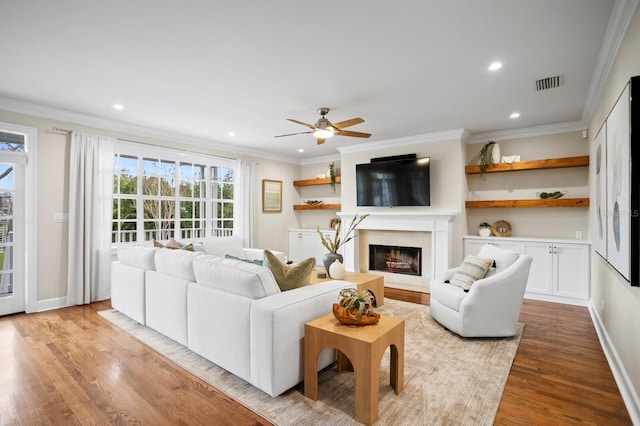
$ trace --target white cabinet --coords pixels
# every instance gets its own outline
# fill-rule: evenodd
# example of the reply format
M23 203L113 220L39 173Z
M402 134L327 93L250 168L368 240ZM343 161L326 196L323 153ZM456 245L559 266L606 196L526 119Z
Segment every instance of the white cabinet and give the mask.
M306 259L312 257L316 258L316 265L319 266L323 264L322 260L324 255L329 251L322 245L320 237L315 229L288 229L288 258L294 262L298 262ZM325 238L332 239L336 232L332 230L321 230Z
M486 237L488 238L470 236L464 238L464 254L477 254L481 246L488 243L507 249L530 255L533 259L529 275L526 292L527 297L537 299L565 303L585 305L590 295L590 246L588 242L580 240L549 240L540 238Z

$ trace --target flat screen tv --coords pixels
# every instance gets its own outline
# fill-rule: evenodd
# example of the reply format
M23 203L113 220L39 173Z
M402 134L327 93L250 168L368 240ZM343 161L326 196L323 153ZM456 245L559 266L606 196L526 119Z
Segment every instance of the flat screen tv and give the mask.
M423 158L394 159L383 161L374 161L370 163L356 164L356 176L357 206L430 206L430 157Z

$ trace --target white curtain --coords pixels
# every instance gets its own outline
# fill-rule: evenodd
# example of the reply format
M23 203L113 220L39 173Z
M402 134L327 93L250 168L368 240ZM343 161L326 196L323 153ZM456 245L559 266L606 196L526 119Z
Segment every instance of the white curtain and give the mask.
M67 300L69 304L83 304L110 298L111 227L113 203L114 155L115 139L101 136L73 132L71 136L69 186L69 247Z
M235 194L234 193L235 205L235 209L234 213L235 219L235 226L237 233L243 240L243 247L252 248L254 243L253 235L254 231L255 209L256 187L255 181L256 177L256 163L250 161L239 159L236 163Z

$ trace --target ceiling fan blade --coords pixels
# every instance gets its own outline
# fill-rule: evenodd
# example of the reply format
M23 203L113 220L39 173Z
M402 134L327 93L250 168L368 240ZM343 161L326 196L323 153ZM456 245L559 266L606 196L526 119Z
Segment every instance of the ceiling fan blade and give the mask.
M287 134L280 135L274 136L275 138L282 137L297 135L302 134L306 134L313 133L312 131L308 131L306 132L302 132Z
M286 119L289 121L305 126L315 130L315 127L313 125L306 123L293 119Z
M359 132L350 131L346 130L341 130L336 133L336 135L342 136L357 137L364 138L368 138L372 135L371 134Z
M317 145L323 144L324 143L326 139L318 138L317 139Z
M333 123L333 126L339 129L341 129L352 126L358 124L362 123L365 121L361 118L352 118L354 119L346 120L341 122L335 123Z

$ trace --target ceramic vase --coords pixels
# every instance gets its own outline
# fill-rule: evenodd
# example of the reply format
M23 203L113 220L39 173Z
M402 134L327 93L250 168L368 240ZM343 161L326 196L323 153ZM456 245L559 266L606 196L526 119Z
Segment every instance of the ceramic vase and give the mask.
M487 227L479 227L479 229L478 231L480 236L486 237L491 236L492 232L491 228Z
M491 162L494 164L500 163L502 159L501 155L501 151L500 147L498 143L494 143L491 148Z
M343 264L342 264L340 260L336 259L330 266L329 271L329 276L334 279L340 279L344 278L345 274L345 268Z
M331 276L330 271L330 266L337 260L339 260L342 264L343 260L343 256L339 253L329 252L330 253L326 253L323 257L323 264L327 273L330 277Z

